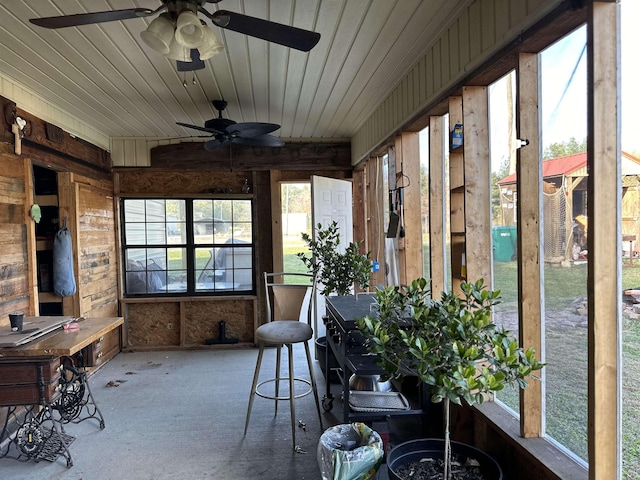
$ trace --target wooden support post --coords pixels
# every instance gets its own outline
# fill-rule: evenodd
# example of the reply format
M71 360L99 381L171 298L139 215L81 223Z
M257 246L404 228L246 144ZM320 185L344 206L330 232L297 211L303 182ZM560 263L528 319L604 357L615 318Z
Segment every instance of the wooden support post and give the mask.
M463 90L464 159L465 223L466 269L469 281L474 282L483 277L485 285L492 286L492 272L491 211L491 195L488 114L488 87L466 86Z
M386 261L385 246L385 224L388 220L384 218L384 205L383 201L388 192L383 191L382 160L380 157L369 158L366 167L366 216L368 248L374 261L378 261L380 265L380 271L372 273L371 285L386 285L385 268Z
M588 428L589 476L591 480L621 478L621 403L620 399L621 369L621 170L619 129L620 123L619 73L620 49L619 3L594 1L588 6L587 21L587 64L588 146L587 161L589 174L588 181L588 213L589 223L588 248L589 253L588 268Z
M29 301L29 312L36 316L39 315L38 291L37 262L37 251L35 222L30 213L31 207L35 204L34 183L32 164L29 158L23 158L24 171L25 211L26 238L28 259L27 263L28 271L28 291L30 296Z
M462 97L457 96L449 98L449 133L447 137L449 141L449 187L449 219L450 229L449 233L450 253L451 291L461 293L460 284L466 275L462 268L462 257L466 255L465 219L464 162L464 145L451 150L451 132L457 124L463 124Z
M273 259L273 271L279 272L283 271L284 265L283 253L282 224L281 179L281 172L278 170L270 170L270 177L271 203L272 233ZM259 285L264 284L260 278ZM263 287L259 286L258 291Z
M542 157L540 137L540 61L537 53L523 53L519 55L517 75L518 79L516 129L521 139L526 139L529 143L518 150L516 167L517 179L517 247L518 269L518 296L520 300L519 319L519 341L524 348L535 347L539 361L543 359L542 320L544 314L542 301L543 261L541 248L543 244L543 234L540 220L543 216L542 193ZM543 381L530 379L528 387L520 392L520 428L522 437L540 437L543 432Z
M429 213L430 267L431 290L434 297L447 289L446 256L446 239L445 186L445 141L444 120L442 116L431 116L429 127Z
M389 187L396 189L402 199L402 204L400 208L401 224L399 243L402 247L400 253L400 261L403 265L401 269L402 274L400 278L401 283L409 283L415 279L423 276L422 247L421 210L419 140L418 132L408 132L400 135L396 141L396 169L395 184ZM394 182L394 179L390 178L390 182Z

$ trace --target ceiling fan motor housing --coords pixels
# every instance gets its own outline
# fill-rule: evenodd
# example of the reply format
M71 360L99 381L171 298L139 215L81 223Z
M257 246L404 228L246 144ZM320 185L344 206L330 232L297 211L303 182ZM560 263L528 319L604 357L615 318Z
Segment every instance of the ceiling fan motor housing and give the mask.
M204 124L205 128L211 129L219 131L225 131L227 127L236 123L235 121L229 119L221 118L215 118L208 120L206 120Z

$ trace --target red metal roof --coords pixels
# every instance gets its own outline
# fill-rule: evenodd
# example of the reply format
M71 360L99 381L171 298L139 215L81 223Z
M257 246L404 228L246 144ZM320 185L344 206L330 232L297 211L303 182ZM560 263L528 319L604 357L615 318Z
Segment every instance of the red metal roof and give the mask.
M587 161L587 155L585 151L577 154L545 160L542 165L543 169L543 179L566 175L585 166ZM514 173L498 181L498 185L507 185L516 183L516 174ZM640 158L623 151L620 156L640 165Z
M585 151L577 154L546 160L542 163L542 170L543 179L560 176L567 175L585 166L587 161L587 155ZM516 174L514 173L502 179L497 183L500 185L512 184L516 182ZM625 153L624 156L630 156Z

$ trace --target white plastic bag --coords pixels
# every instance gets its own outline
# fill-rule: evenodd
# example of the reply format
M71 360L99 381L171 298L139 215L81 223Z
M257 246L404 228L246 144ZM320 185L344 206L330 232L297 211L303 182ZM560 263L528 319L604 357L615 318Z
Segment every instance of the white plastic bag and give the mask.
M376 475L383 458L383 442L379 434L363 423L356 422L351 424L341 424L327 429L322 435L318 444L317 455L319 465L323 480L366 480L373 479Z

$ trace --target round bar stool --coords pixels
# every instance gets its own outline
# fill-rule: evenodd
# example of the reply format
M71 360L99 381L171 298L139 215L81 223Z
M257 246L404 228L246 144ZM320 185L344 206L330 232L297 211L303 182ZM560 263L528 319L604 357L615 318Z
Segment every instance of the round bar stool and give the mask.
M322 425L321 413L311 355L308 343L313 337L313 330L311 326L313 295L315 287L312 275L292 273L265 273L264 278L267 316L268 322L257 328L255 334L256 343L260 346L253 378L252 387L247 412L244 432L246 436L255 396L275 400L275 414L277 414L278 401L289 401L293 447L297 451L296 439L295 400L313 393L321 429ZM276 346L276 376L258 383L265 346ZM293 344L304 344L310 379L294 377L294 367ZM306 277L311 281L311 285L275 283L274 279L283 279L286 276ZM288 377L280 377L281 349L286 346L288 353ZM274 395L260 390L263 385L274 383ZM286 381L289 386L288 393L280 395L280 381ZM302 392L295 394L296 381L309 387ZM306 323L299 320L306 316Z

